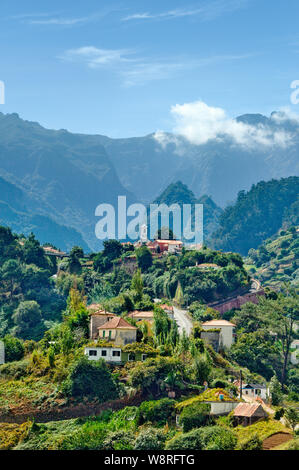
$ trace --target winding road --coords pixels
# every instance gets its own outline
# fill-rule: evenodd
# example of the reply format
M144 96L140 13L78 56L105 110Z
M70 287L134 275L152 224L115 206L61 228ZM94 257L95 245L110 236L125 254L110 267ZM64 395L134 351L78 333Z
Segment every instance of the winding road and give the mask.
M179 333L182 334L184 329L188 337L189 336L190 336L192 329L193 325L191 320L190 319L186 310L183 310L178 308L174 306L174 318L176 321L178 325Z

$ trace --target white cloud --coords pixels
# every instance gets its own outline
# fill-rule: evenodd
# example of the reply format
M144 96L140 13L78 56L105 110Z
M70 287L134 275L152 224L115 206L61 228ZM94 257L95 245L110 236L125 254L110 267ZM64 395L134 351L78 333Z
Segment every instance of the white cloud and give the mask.
M191 102L192 103L177 104L170 109L175 122L173 132L183 137L192 144L201 145L216 139L220 141L229 138L235 143L246 147L263 146L275 146L285 147L291 144L292 140L292 135L284 130L277 130L265 125L258 125L254 126L229 118L226 113L222 108L212 107L201 101ZM163 140L160 130L156 135L156 140L163 145L167 144L167 138Z
M249 0L217 0L203 3L197 7L191 7L182 9L178 9L170 10L159 13L151 13L147 12L135 13L127 16L122 19L123 21L140 20L165 20L188 17L199 17L202 21L206 21L211 20L223 14L228 12L232 12L241 8L247 5Z
M35 19L31 19L27 21L28 24L37 25L53 25L70 26L89 21L89 17L82 17L80 18L59 18Z
M223 62L227 62L245 59L251 56L250 54L238 55L225 55L213 56L205 58L168 58L164 60L160 58L159 60L143 57L137 54L138 50L128 49L107 49L90 46L86 46L75 49L70 49L64 52L60 59L68 61L85 63L88 67L96 69L105 67L111 69L120 76L124 85L127 86L141 85L154 80L160 80L167 79L179 73L189 71Z
M127 57L135 53L133 51L125 49L109 49L97 48L93 46L87 46L76 49L71 49L65 52L62 57L64 60L77 61L81 61L85 62L88 66L92 68L96 68L104 66L112 66L122 64L120 63L134 62L134 59Z

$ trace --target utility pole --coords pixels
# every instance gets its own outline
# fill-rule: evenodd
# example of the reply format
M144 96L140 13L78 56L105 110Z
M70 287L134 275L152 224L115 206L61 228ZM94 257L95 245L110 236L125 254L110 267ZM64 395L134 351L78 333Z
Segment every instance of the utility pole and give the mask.
M240 368L240 399L242 399L242 371Z

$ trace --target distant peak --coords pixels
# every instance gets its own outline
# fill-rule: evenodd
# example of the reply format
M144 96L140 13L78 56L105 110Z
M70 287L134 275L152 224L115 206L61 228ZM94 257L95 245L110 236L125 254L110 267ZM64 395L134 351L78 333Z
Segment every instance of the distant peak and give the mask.
M269 118L261 114L257 114L245 114L238 117L236 119L237 122L242 122L246 124L253 125L264 124L268 124L269 122Z

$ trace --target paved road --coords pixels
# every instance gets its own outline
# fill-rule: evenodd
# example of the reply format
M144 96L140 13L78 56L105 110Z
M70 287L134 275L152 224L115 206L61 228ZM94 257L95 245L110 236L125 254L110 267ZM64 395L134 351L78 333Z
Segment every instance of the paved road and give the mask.
M187 311L185 310L180 309L174 306L174 317L178 325L179 328L179 332L181 335L184 329L186 333L189 337L190 336L192 329L193 325L187 314Z

